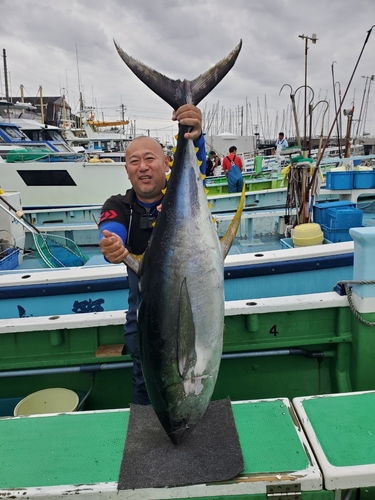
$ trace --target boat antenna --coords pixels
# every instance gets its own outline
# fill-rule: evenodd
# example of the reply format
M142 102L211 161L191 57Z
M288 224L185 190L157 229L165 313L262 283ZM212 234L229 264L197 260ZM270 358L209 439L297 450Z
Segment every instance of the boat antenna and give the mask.
M82 125L82 115L83 107L82 96L81 83L81 79L80 74L79 67L78 50L77 43L75 43L76 53L77 73L78 82L79 96L80 111L79 120L79 126L81 129Z
M329 142L332 132L342 108L345 98L349 89L355 73L363 53L365 47L371 34L372 30L375 26L374 24L367 32L367 35L360 53L348 84L340 103L338 108L330 130L327 137L322 150L317 160L316 166L318 167L323 157L324 152ZM314 174L317 170L316 168Z

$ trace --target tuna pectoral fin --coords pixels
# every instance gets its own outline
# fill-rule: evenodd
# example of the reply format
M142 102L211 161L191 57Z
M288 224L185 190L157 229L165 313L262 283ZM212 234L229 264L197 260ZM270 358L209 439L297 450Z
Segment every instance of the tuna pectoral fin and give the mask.
M143 253L142 255L128 254L128 256L124 258L124 262L139 278L140 272L140 268L143 256Z
M190 299L185 278L181 284L180 293L178 304L178 319L177 342L177 365L180 376L184 379L188 371L195 365L197 357L196 358L195 343L195 329Z
M224 260L227 255L236 236L241 219L245 198L246 184L244 180L242 192L239 205L236 213L228 228L228 229L223 237L220 241Z
M130 56L120 48L116 42L114 41L118 53L125 63L136 76L161 98L175 109L186 103L191 103L196 105L221 81L234 65L240 51L242 44L242 40L237 46L227 57L223 59L203 74L199 76L194 80L190 81L173 80L151 68Z

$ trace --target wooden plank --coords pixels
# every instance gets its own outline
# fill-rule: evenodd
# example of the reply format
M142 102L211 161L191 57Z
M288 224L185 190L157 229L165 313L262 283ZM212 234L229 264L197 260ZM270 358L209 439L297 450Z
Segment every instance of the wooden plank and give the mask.
M123 344L116 344L114 345L105 345L99 346L94 356L98 358L102 357L106 357L121 356L122 354Z

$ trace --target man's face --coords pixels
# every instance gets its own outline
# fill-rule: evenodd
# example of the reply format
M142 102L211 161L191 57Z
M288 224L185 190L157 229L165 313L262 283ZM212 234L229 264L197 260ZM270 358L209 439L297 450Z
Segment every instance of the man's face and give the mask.
M161 191L165 186L166 180L165 175L169 168L168 158L165 156L161 147L155 140L149 137L142 137L134 140L129 146L126 151L126 168L129 179L136 193L139 200L150 203L159 199L161 195Z

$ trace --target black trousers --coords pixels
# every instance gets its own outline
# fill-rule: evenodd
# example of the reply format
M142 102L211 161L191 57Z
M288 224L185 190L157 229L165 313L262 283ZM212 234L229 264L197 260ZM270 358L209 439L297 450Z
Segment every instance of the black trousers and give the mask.
M138 289L138 277L128 268L129 295L128 298L128 310L124 327L124 338L126 346L130 353L133 363L133 404L146 405L150 404L146 386L143 376L139 351L137 332L137 311L139 302Z

